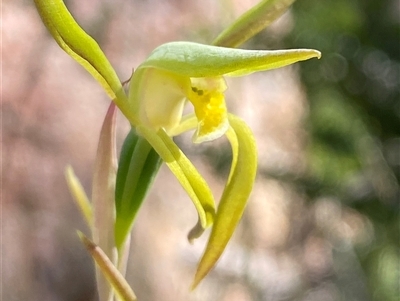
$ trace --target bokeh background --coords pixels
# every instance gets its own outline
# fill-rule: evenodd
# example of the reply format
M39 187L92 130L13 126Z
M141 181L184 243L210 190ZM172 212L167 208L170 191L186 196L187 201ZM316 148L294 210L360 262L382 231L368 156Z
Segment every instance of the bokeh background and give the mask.
M285 15L242 47L256 49L315 48L323 52L323 58L276 70L228 80L228 105L230 110L245 119L254 131L258 143L259 169L255 188L237 232L217 266L194 293L188 289L206 240L202 238L190 246L185 235L196 221L196 214L190 201L168 169L162 168L134 226L128 277L140 301L206 301L210 300L239 301L283 300L290 301L334 301L399 300L400 257L399 250L400 106L399 102L400 46L400 3L395 0L299 0ZM87 230L66 186L64 172L66 165L71 164L89 194L99 132L109 101L97 83L77 64L59 49L43 27L31 0L2 0L2 81L1 266L1 301L97 301L92 261L78 240L75 229ZM209 43L233 20L258 1L251 0L166 0L71 0L66 2L76 19L99 43L124 81L158 44L175 40L186 40ZM229 167L230 155L225 139L198 146L190 144L190 135L184 135L176 140L210 183L216 196L220 196ZM118 142L119 148L129 128L123 116L119 116Z

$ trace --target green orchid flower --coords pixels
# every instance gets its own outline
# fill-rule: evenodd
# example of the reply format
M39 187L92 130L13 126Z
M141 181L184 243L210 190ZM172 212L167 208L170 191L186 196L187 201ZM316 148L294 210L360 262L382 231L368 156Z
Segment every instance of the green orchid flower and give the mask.
M118 170L115 198L116 215L115 224L115 245L120 254L129 235L134 219L147 190L159 167L159 156L165 162L190 197L198 213L198 222L188 235L190 241L201 235L206 228L213 227L204 253L199 263L192 287L196 287L212 268L223 252L241 218L254 183L257 169L257 158L256 145L252 132L243 120L228 112L225 100L225 92L228 88L224 77L239 76L286 66L301 61L320 57L320 52L310 49L304 49L269 51L236 49L185 42L173 42L162 45L155 49L143 63L137 67L131 78L127 96L116 73L96 42L82 30L70 14L61 0L35 0L35 4L45 24L58 44L90 73L104 88L107 93L131 124L133 130L124 145ZM193 143L210 142L225 135L231 144L233 157L230 173L217 208L211 191L205 180L173 140L174 136L194 129ZM262 17L258 10L253 10L241 20L240 26L233 28L230 34L225 34L218 39L224 43L235 45L242 42L257 31L261 30L261 25L253 32L249 29L247 19L254 15L261 21ZM274 18L293 1L288 0L287 5L279 6L277 1L263 1L257 8L272 8ZM193 113L183 115L185 105L193 106ZM243 39L236 34L248 31ZM235 38L230 42L229 35Z
M223 76L240 76L252 73L282 67L300 61L320 56L319 51L304 49L272 51L259 51L236 49L205 45L187 42L171 42L163 45L154 50L144 63L139 66L132 77L129 94L129 99L135 113L139 118L138 123L157 129L163 128L169 133L175 133L181 121L183 108L186 100L192 103L198 123L193 142L199 143L216 139L223 135L229 127L228 116L225 103L224 93L227 87Z
M226 134L232 146L233 160L230 174L217 210L214 222L212 195L207 191L199 191L192 199L199 213L199 224L189 235L190 240L201 234L203 230L214 223L208 244L199 266L193 285L194 288L214 265L222 253L241 217L254 182L257 168L257 158L256 147L252 133L246 124L237 117L227 112L224 93L227 88L224 76L241 76L256 72L282 67L300 61L321 56L318 51L307 49L268 51L259 51L227 48L187 42L172 42L159 46L136 70L131 79L129 93L129 102L136 117L134 125L168 164L171 150L179 151L170 137L194 129L193 142L200 143L214 140ZM182 112L186 103L193 105L194 113L183 116ZM179 171L174 173L182 184L185 180ZM193 168L188 166L182 165L183 170ZM193 195L191 190L185 187L189 195ZM193 181L203 181L195 176ZM165 150L160 146L165 143Z

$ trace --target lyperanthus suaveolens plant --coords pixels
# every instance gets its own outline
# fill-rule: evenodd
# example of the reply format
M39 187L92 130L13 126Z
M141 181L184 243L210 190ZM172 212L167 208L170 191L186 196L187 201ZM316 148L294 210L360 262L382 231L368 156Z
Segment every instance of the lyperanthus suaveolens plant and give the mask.
M101 300L113 300L114 293L122 300L136 300L134 293L123 277L125 269L132 225L149 188L162 163L166 164L186 191L198 213L198 221L187 237L190 241L200 236L206 228L213 227L203 255L198 265L192 286L194 289L213 267L225 249L243 213L255 180L257 165L256 145L251 130L242 119L228 112L225 99L226 84L225 77L240 76L281 67L301 61L320 57L320 52L310 49L278 50L274 51L246 50L235 48L261 30L284 12L293 0L263 1L246 13L227 29L210 45L187 42L170 42L157 47L135 70L130 80L128 92L125 91L115 71L98 45L75 21L61 0L35 0L36 7L44 23L60 47L85 68L101 84L112 101L101 131L93 181L91 203L74 175L71 167L67 167L67 179L72 193L92 232L92 241L80 233L81 239L96 261L99 295ZM217 206L208 184L178 146L174 142L173 137L194 129L193 143L204 143L226 136L231 144L233 158L230 171L224 190ZM115 105L131 123L132 128L125 141L117 164L115 148ZM193 113L183 115L185 105L193 107ZM112 291L106 282L111 283Z

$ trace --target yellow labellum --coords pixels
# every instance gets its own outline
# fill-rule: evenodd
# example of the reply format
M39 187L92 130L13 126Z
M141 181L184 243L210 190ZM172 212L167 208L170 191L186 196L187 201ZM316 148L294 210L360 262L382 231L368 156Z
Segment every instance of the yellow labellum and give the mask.
M226 89L226 85L224 79L222 78L197 78L191 79L192 87L187 97L193 105L198 122L197 130L193 138L194 143L199 143L216 139L223 135L229 127L227 116L227 110L225 102L225 98L223 93Z

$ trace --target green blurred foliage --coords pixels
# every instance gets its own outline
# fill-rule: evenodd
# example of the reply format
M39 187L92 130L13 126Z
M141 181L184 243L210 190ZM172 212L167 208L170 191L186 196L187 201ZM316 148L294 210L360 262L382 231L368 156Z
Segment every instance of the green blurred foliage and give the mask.
M339 199L343 205L354 209L370 220L373 226L374 238L367 246L355 246L362 269L367 279L366 283L371 300L399 300L400 265L399 206L400 154L400 41L400 30L399 5L397 0L329 0L325 1L311 0L302 0L295 3L293 7L294 27L285 41L287 47L315 48L323 52L321 61L311 61L300 66L303 81L307 91L310 107L308 122L309 136L308 156L309 170L304 187L310 200L317 201L319 197L333 196Z

